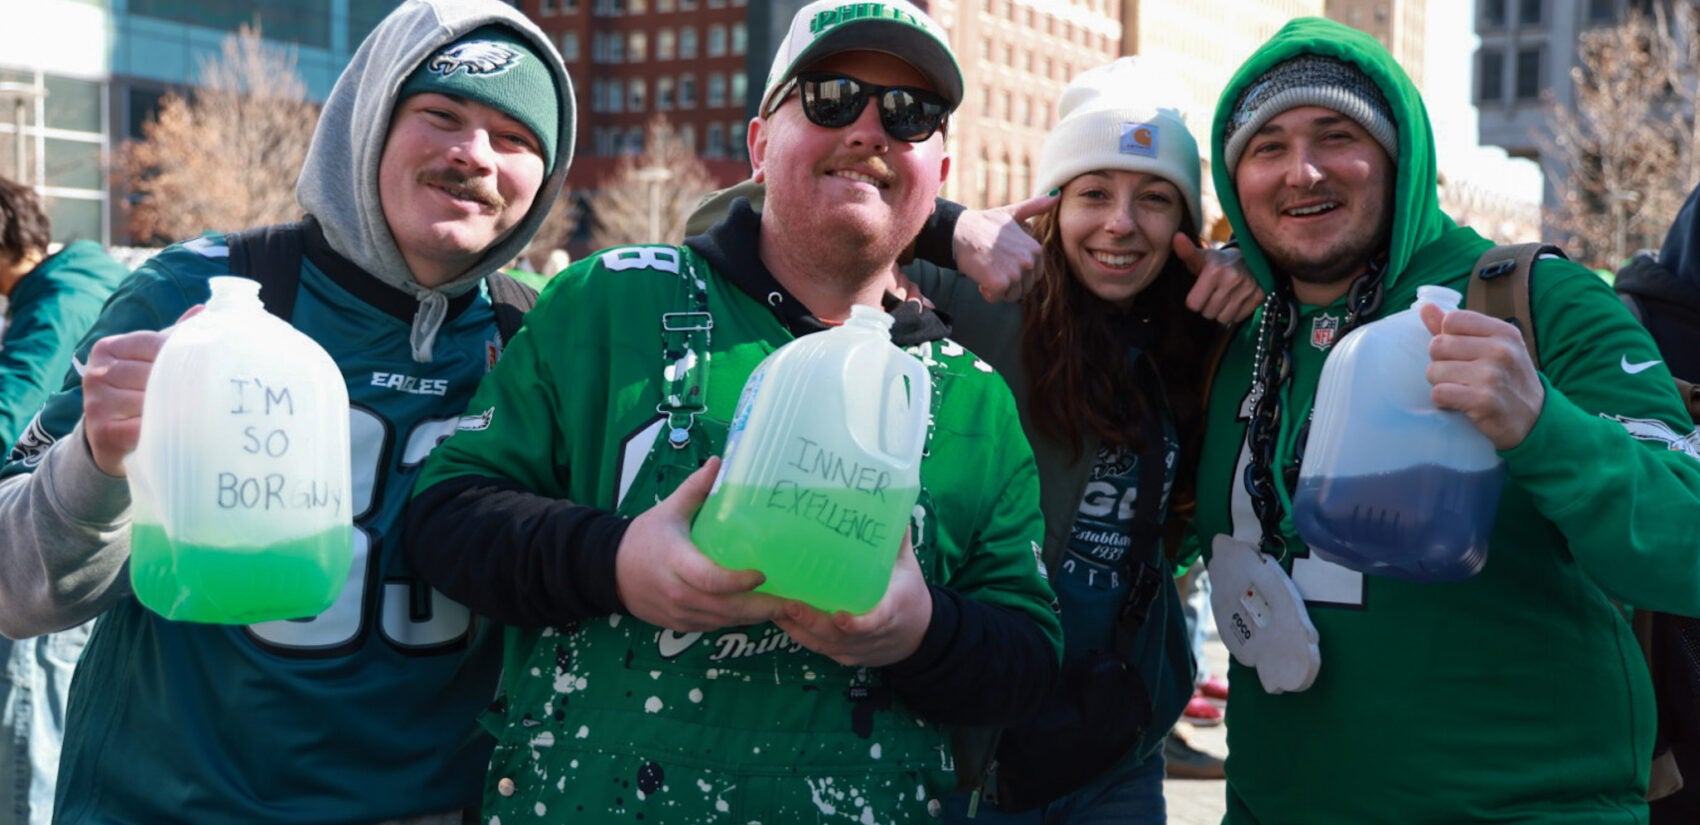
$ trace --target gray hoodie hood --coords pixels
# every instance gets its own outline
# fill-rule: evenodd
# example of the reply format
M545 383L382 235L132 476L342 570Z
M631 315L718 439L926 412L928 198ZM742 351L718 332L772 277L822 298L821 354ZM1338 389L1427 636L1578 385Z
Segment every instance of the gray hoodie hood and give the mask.
M518 255L531 240L562 189L574 146L575 115L572 85L553 42L525 16L498 0L409 0L386 17L364 40L327 98L297 185L298 204L317 219L331 248L375 278L416 298L420 303L412 324L411 340L415 361L430 362L435 335L446 314L448 299L472 290L487 275ZM460 277L432 290L417 284L387 225L379 194L379 168L399 90L416 67L438 48L488 24L504 24L528 40L537 53L549 61L559 96L559 129L552 169L523 219Z

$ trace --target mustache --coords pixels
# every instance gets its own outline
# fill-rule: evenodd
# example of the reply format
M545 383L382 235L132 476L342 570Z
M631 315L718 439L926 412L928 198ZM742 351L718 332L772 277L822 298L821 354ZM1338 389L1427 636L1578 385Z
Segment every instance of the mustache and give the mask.
M423 185L431 185L453 190L457 196L466 197L499 212L506 208L508 202L484 177L475 177L453 167L422 170L416 175L416 182Z
M880 155L875 154L858 157L835 159L828 167L844 165L859 167L865 172L885 182L892 182L896 180L896 176L888 160Z

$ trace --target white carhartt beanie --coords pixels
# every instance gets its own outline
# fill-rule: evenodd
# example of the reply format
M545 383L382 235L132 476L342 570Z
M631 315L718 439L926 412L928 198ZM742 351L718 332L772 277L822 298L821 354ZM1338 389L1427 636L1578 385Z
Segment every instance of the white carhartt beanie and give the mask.
M1058 189L1082 173L1104 170L1124 170L1157 175L1176 185L1185 200L1195 226L1202 227L1200 157L1197 144L1178 109L1153 105L1149 99L1177 88L1164 82L1158 73L1131 55L1079 74L1064 91L1058 103L1058 121L1042 144L1034 194Z

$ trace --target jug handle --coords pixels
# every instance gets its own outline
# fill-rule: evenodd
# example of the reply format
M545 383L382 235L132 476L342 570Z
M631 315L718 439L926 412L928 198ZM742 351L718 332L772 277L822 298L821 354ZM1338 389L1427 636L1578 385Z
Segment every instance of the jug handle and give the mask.
M925 441L931 417L931 372L918 360L911 357L891 361L886 378L886 407L888 411L896 409L898 400L906 395L908 402L906 412L918 404L922 406L922 414L905 416L910 425L902 435L900 444L904 449L903 455L916 457L917 462L925 446ZM900 382L908 380L907 392L901 395Z

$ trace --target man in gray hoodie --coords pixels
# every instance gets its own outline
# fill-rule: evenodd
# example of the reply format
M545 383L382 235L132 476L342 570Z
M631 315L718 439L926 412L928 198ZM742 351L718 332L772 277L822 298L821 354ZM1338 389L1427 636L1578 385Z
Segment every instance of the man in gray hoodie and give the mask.
M474 721L494 693L499 657L495 628L418 580L407 564L397 523L420 461L452 426L502 347L484 278L526 246L561 189L573 145L574 117L571 83L549 39L510 6L493 0L409 0L386 18L363 43L327 101L296 191L307 217L284 253L248 242L247 266L234 265L226 236L211 234L164 250L121 287L77 350L80 378L53 397L20 438L0 480L0 634L29 638L100 617L72 686L60 771L56 821L64 823L459 823L477 806L491 742ZM346 379L351 406L355 559L338 603L312 619L230 627L167 621L135 600L129 579L130 498L122 460L135 446L146 380L169 324L208 295L211 276L280 269L289 274L290 321L331 353Z

